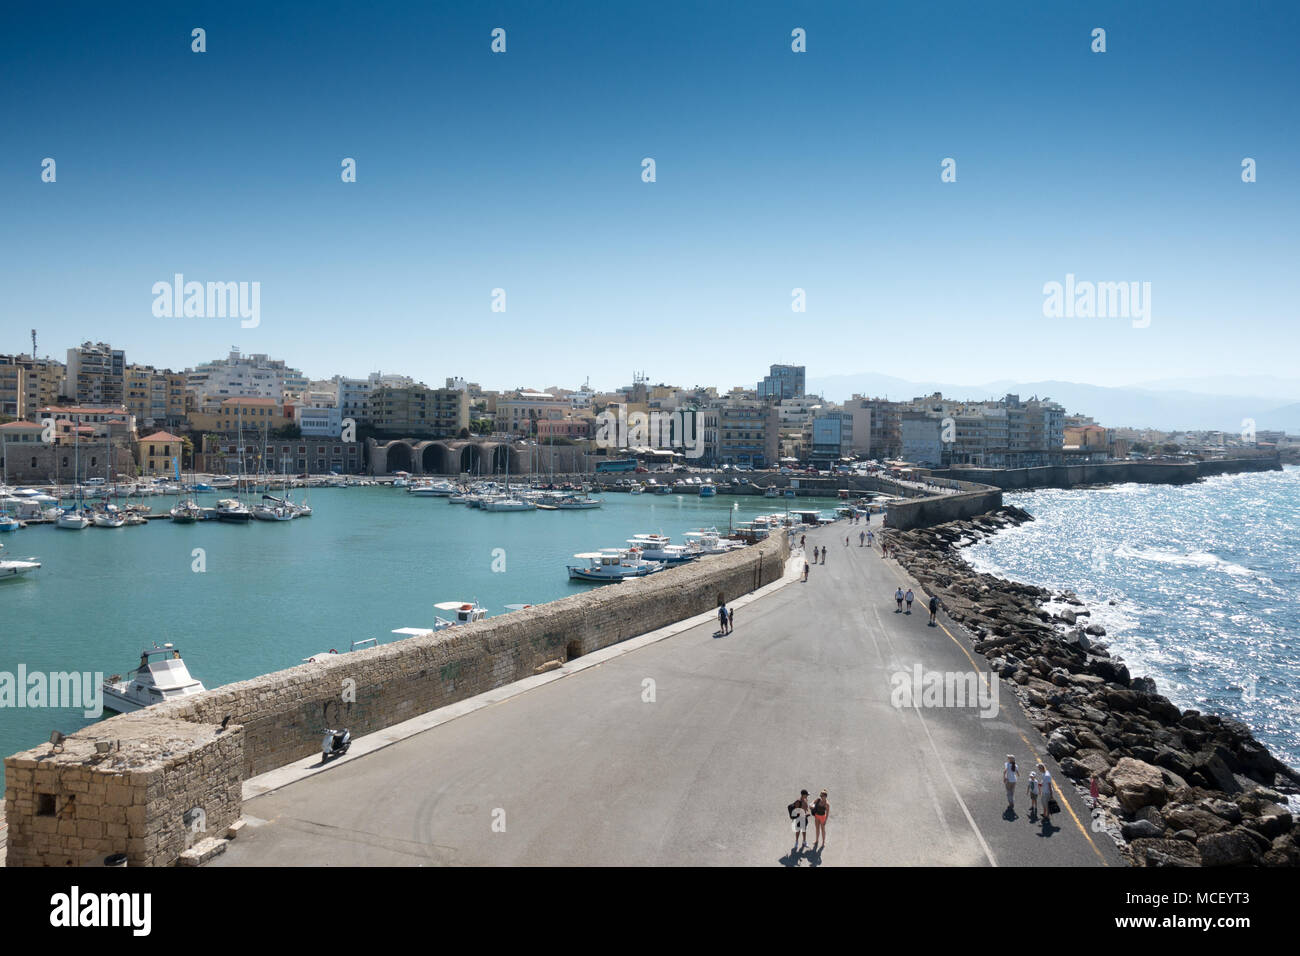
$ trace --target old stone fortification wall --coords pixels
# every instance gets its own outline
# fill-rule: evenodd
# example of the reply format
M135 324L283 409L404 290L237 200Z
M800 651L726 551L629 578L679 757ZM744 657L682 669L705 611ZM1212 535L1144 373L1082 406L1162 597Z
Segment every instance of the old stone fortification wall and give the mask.
M1180 484L1191 483L1202 477L1231 473L1276 470L1281 467L1277 456L1256 457L1188 462L1162 462L1124 461L1014 469L986 469L968 468L937 470L934 475L984 483L1008 490L1019 490L1037 488L1069 488L1088 484L1143 483Z
M97 864L110 854L125 853L131 866L171 864L198 837L223 831L240 817L242 797L239 769L243 764L243 736L238 726L219 727L140 714L114 718L69 737L58 753L45 746L6 759L6 815L11 826L6 866L68 866ZM97 753L96 742L103 743L105 752Z
M9 865L80 864L114 852L127 852L130 865L169 865L186 847L188 810L203 808L209 833L226 829L239 815L242 780L318 752L323 726L345 726L360 736L529 676L551 662L568 660L714 608L782 577L789 552L788 538L783 534L744 549L471 624L299 666L100 722L69 737L63 754L51 755L48 745L6 758L6 814L9 825ZM95 742L110 742L112 759L96 754Z
M933 526L954 520L970 518L996 510L1002 506L1002 490L994 487L976 485L977 490L973 490L915 498L900 502L893 502L888 506L885 523L887 527L902 531Z

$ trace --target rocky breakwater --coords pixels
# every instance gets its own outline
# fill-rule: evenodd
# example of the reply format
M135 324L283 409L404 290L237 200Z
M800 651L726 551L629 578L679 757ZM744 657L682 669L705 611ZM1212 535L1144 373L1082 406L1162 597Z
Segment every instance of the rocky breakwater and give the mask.
M1022 509L1006 506L986 515L923 529L886 532L891 554L928 592L938 596L947 615L968 630L975 651L986 656L990 670L1015 691L1064 775L1086 790L1093 776L1098 777L1102 808L1095 812L1094 828L1108 831L1135 866L1300 865L1300 838L1285 796L1300 792L1300 775L1270 754L1241 721L1179 708L1159 693L1152 678L1131 676L1123 660L1106 649L1104 627L1089 622L1090 611L1072 592L1061 593L976 572L964 561L959 549L1005 528L1033 519Z

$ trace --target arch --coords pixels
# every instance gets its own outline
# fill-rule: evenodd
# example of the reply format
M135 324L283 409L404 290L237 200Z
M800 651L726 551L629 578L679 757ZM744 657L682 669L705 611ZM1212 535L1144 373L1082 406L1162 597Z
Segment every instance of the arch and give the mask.
M460 448L457 456L459 472L468 473L489 473L493 470L482 454L482 447L476 443L469 443Z
M390 474L397 471L415 471L414 464L415 464L413 450L405 441L396 440L390 442L385 446L386 458L386 472Z
M422 473L448 474L454 470L451 466L453 457L447 444L441 441L429 441L421 444L418 449Z

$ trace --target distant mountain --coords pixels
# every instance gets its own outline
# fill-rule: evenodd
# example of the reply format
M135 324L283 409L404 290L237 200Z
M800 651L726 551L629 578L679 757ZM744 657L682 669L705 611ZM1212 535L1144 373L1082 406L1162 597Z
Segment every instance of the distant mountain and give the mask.
M1147 390L1162 391L1172 390L1193 392L1210 395L1229 396L1255 395L1274 397L1278 405L1300 402L1300 380L1267 375L1255 376L1220 375L1190 378L1164 379L1147 382L1132 383L1129 387Z
M1030 397L1049 398L1065 406L1068 412L1089 415L1106 426L1152 427L1163 431L1208 429L1239 432L1245 419L1253 419L1257 429L1278 429L1300 435L1300 403L1285 404L1285 399L1248 394L1230 395L1181 390L1128 387L1119 388L1058 381L1017 382L1005 380L974 385L934 382L915 382L874 373L809 378L806 389L834 401L846 400L854 393L903 401L938 391L948 398L974 400L999 399L1010 391L1025 399Z

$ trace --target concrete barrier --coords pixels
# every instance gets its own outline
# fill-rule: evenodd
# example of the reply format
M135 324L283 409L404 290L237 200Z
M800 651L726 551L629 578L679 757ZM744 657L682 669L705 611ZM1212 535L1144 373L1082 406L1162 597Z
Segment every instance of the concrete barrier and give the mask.
M129 865L172 865L185 849L195 808L201 811L209 833L226 829L241 814L240 785L247 778L319 752L322 727L347 726L357 737L538 673L557 660L567 660L699 614L781 578L789 552L788 536L781 534L744 549L496 617L375 648L338 655L99 722L68 737L62 753L52 754L48 745L6 758L5 810L9 825L8 865L82 865L113 852L127 853Z

